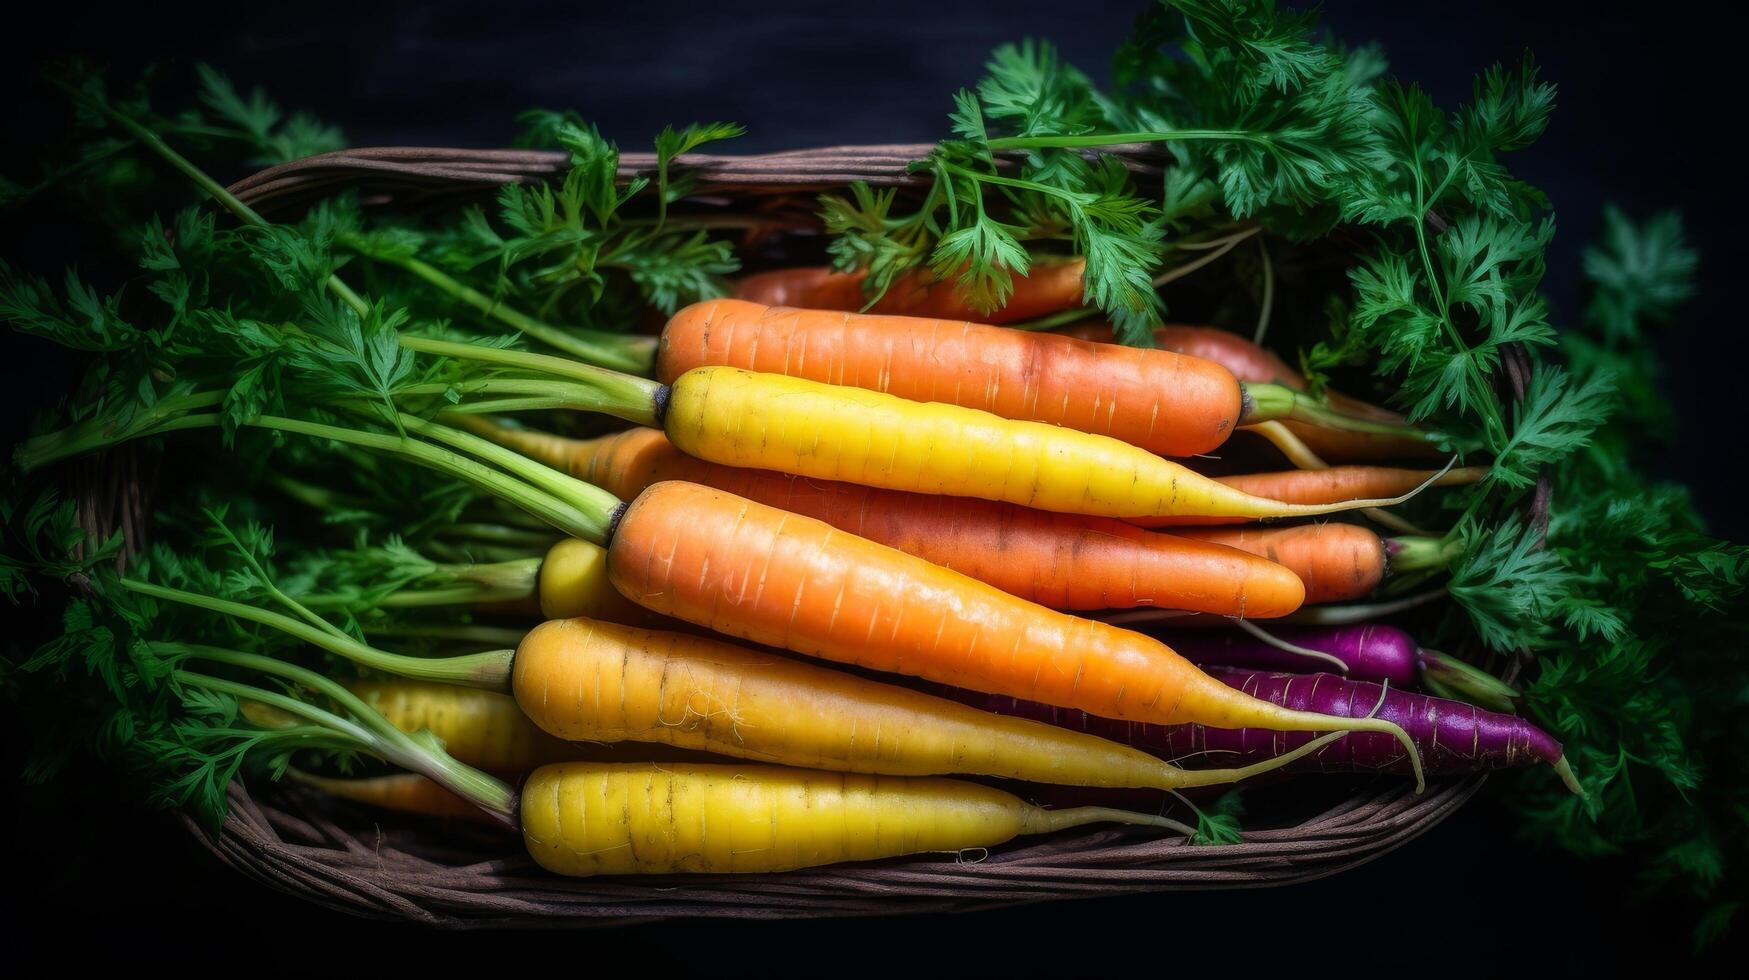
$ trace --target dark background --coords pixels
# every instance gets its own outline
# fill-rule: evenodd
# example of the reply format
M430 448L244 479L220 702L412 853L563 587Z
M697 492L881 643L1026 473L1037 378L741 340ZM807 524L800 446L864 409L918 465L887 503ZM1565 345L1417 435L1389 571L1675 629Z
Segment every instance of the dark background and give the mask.
M1688 961L1689 905L1632 900L1631 867L1608 859L1585 863L1516 843L1509 813L1486 797L1402 850L1339 878L1281 891L1177 894L1056 904L968 916L855 922L683 923L569 934L451 935L352 920L303 906L220 868L161 815L146 813L108 788L70 784L31 790L13 786L3 919L9 959L234 972L529 968L669 974L867 970L1026 974L1254 968L1335 973L1379 962L1430 975L1619 965L1630 951ZM1028 36L1053 38L1067 60L1100 77L1140 0L710 4L693 2L537 5L473 0L403 5L237 4L164 13L145 4L112 11L77 3L39 8L38 26L8 25L0 68L6 99L5 160L28 159L33 138L61 109L30 77L37 56L78 52L113 64L120 78L153 61L181 69L204 59L245 85L263 84L279 102L342 125L351 144L506 145L522 107L574 107L624 147L642 146L663 124L728 118L749 125L744 151L842 143L930 141L944 135L951 91L974 82L994 45ZM1433 5L1337 0L1323 19L1346 42L1381 41L1397 75L1423 84L1446 107L1464 98L1478 69L1531 48L1561 90L1559 110L1540 144L1511 161L1516 173L1551 193L1561 220L1547 287L1560 315L1576 314L1578 248L1596 232L1605 200L1639 215L1675 206L1703 254L1702 295L1684 316L1685 334L1664 342L1671 400L1684 427L1676 445L1653 448L1650 463L1691 488L1717 534L1742 541L1749 533L1738 495L1743 415L1733 380L1746 355L1739 300L1740 155L1735 149L1740 58L1731 31L1700 3L1645 5L1477 0ZM68 366L6 338L9 410L64 391ZM6 255L19 256L35 232L0 221ZM1740 934L1699 962L1714 968L1742 951ZM28 734L8 731L9 763ZM23 424L8 411L7 443Z

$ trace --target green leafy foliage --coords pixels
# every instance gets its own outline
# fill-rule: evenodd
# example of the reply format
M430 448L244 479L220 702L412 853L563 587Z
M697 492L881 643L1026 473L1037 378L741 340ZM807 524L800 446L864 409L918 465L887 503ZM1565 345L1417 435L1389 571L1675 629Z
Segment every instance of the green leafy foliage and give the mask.
M1540 468L1558 462L1588 445L1592 432L1607 421L1613 407L1615 391L1613 376L1603 372L1589 372L1574 391L1569 391L1569 376L1560 367L1545 367L1534 371L1520 400L1513 406L1511 432L1489 471L1487 479L1508 488L1521 490L1533 486Z
M742 135L743 128L729 123L692 124L678 131L669 126L657 136L655 178L640 173L620 183L620 150L574 113L539 110L523 114L522 145L556 147L569 152L570 167L560 184L510 184L500 191L494 216L479 208L470 209L459 223L429 234L422 254L456 275L468 276L486 268L496 273L490 282L478 284L483 293L527 306L541 317L603 329L624 330L635 322L635 310L646 305L670 314L684 304L726 293L725 277L740 268L728 243L685 220L670 219L667 206L692 191L691 173L673 174L674 159L711 143ZM627 213L645 197L654 197L654 217ZM381 244L355 240L367 254L386 259Z
M136 82L112 87L98 68L78 60L49 65L45 74L49 83L74 97L75 109L71 138L67 145L45 145L39 174L24 181L0 178L0 207L21 204L51 192L62 193L97 218L121 225L130 205L158 191L167 177L132 138L114 133L99 107L107 106L205 152L229 155L245 166L269 166L345 147L341 131L302 112L287 113L256 88L245 95L223 74L205 65L196 65L198 106L168 114L154 111L147 90L157 73L155 69Z
M657 157L658 227L666 221L666 206L673 201L687 196L694 185L690 174L679 181L670 180L670 169L674 160L709 143L743 136L746 131L744 127L734 123L714 122L706 124L691 124L677 132L669 125L654 140Z
M1546 205L1540 193L1508 177L1495 155L1527 146L1543 128L1554 97L1527 57L1515 73L1495 67L1478 80L1472 102L1447 118L1419 89L1391 82L1379 86L1371 101L1371 121L1379 137L1370 155L1371 166L1343 192L1340 203L1346 219L1379 227L1380 246L1351 273L1358 297L1351 314L1353 332L1404 380L1395 398L1416 419L1455 409L1447 424L1470 422L1477 426L1488 450L1501 453L1508 436L1493 387L1505 346L1547 347L1555 338L1539 288L1544 256L1553 234L1553 221L1537 217Z
M1587 855L1633 855L1642 886L1668 894L1688 894L1703 908L1696 938L1705 942L1734 914L1743 893L1745 815L1749 813L1740 709L1749 686L1749 629L1740 616L1749 582L1749 548L1709 537L1685 490L1641 477L1632 466L1652 430L1665 431L1669 415L1656 395L1657 360L1650 330L1673 322L1676 302L1692 293L1696 258L1683 242L1680 220L1668 213L1639 224L1612 210L1606 218L1604 242L1586 252L1586 277L1593 292L1581 328L1563 337L1580 390L1608 383L1615 391L1616 411L1580 441L1584 447L1546 460L1555 489L1547 546L1570 571L1562 601L1567 623L1536 638L1537 668L1525 692L1531 714L1560 740L1591 794L1588 802L1537 784L1514 789L1524 834ZM1588 399L1543 396L1554 404ZM1643 408L1656 398L1659 411Z
M142 785L149 801L191 812L214 830L226 819L229 783L246 774L278 780L293 761L348 771L359 754L385 755L384 743L333 713L352 711L343 703L324 710L319 693L278 676L310 656L292 636L271 627L209 611L197 604L156 599L141 593L139 582L184 590L190 596L257 606L269 602L300 609L283 589L274 565L277 552L272 529L255 521L229 522L223 510L206 510L191 528L169 519L157 529L160 539L122 575L114 562L115 542L89 548L72 515L72 505L45 494L25 521L9 525L4 564L9 599L40 596L71 583L81 591L67 600L59 634L19 660L5 663L5 692L30 717L41 737L27 766L27 777L37 781L54 777L83 749ZM262 727L246 720L239 707L242 698L286 705L288 697L311 707L294 724ZM398 544L333 560L351 562L355 570L407 562L410 551ZM270 672L239 659L266 654ZM314 556L299 555L296 563L309 567Z
M1585 274L1594 288L1585 316L1604 344L1624 344L1640 340L1645 327L1669 325L1679 304L1693 295L1698 255L1685 244L1680 218L1672 212L1658 215L1641 224L1634 224L1621 210L1612 206L1605 210L1603 241L1587 249L1583 257Z
M1245 809L1240 790L1235 789L1224 793L1209 806L1195 809L1196 819L1196 831L1192 843L1205 846L1221 846L1241 843L1241 822Z
M0 554L0 595L14 605L37 594L34 579L41 577L64 581L87 575L90 569L113 560L120 550L122 538L119 532L102 542L88 541L86 532L78 525L75 503L59 499L53 492L43 491L26 507L21 509L13 498L0 499L0 526L8 530L8 550Z
M208 126L208 132L240 139L256 153L248 162L258 166L270 166L343 148L346 142L338 128L324 124L309 114L298 112L288 116L257 87L244 96L227 77L206 65L197 66L201 83L200 100L218 122L233 127L233 132L214 131ZM199 117L183 116L184 124L190 131L201 125Z

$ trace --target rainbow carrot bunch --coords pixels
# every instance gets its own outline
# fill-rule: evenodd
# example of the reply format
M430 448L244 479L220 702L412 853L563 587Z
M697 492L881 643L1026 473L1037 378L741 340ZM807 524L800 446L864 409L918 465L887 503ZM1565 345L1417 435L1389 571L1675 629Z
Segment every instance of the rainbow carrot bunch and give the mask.
M688 153L741 131L720 123L662 132L652 164L632 172L609 140L570 113L532 113L529 137L569 156L562 180L504 187L495 206L413 221L338 198L265 214L184 154L240 140L251 154L315 148L303 126L277 129L209 76L205 114L160 115L88 78L60 79L83 120L108 130L89 158L191 182L199 202L127 233L128 294L0 266L0 319L93 358L81 386L14 454L0 591L65 599L62 635L0 673L27 711L60 715L42 727L131 770L165 802L221 824L232 779L248 777L459 832L512 830L540 866L564 875L745 874L981 848L1102 822L1191 846L1229 841L1182 791L1252 780L1427 780L1516 767L1528 822L1578 836L1596 854L1655 834L1638 815L1612 816L1631 783L1703 799L1694 748L1724 730L1719 704L1682 689L1684 643L1724 651L1749 572L1745 549L1708 539L1681 496L1632 475L1633 419L1609 420L1646 381L1641 327L1666 320L1693 267L1675 226L1611 223L1612 240L1586 262L1599 297L1562 367L1538 289L1550 228L1541 196L1507 176L1501 160L1536 137L1553 96L1531 65L1488 73L1472 104L1447 117L1269 4L1182 4L1149 12L1137 38L1189 46L1192 57L1128 48L1108 93L1039 44L1001 49L984 83L956 99L953 135L916 163L914 195L855 186L822 199L817 223L786 204L749 213L696 194ZM104 465L159 474L153 512L104 507L90 490ZM1146 806L1043 808L1047 787L1150 793ZM831 264L784 266L788 231L824 229ZM1168 172L1131 154L1148 144L1172 144ZM1165 324L1165 298L1213 324Z

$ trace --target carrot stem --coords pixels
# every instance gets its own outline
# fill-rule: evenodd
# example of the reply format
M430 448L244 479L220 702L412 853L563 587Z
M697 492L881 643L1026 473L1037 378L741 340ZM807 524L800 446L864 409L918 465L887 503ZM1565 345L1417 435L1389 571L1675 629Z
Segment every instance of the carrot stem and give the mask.
M299 619L251 605L123 577L119 583L131 592L170 602L192 606L272 628L364 666L410 678L439 681L500 691L508 689L513 650L499 650L453 658L432 659L402 655L383 651L346 636L338 636Z
M418 463L463 479L488 492L517 504L564 533L601 543L611 514L591 511L588 499L566 500L514 477L452 452L419 440L275 416L259 416L245 424L332 440L409 458Z
M1447 568L1463 551L1462 541L1455 539L1447 540L1434 537L1401 536L1386 539L1385 546L1394 573L1417 571L1437 571Z
M536 557L497 562L439 566L433 573L455 579L438 586L407 586L385 594L374 594L367 590L357 589L334 593L315 593L298 596L296 602L309 609L412 608L452 605L472 605L534 598L537 594L538 573L543 559Z
M594 411L601 399L598 390L588 385L542 379L514 378L494 378L485 380L458 382L436 382L406 386L397 390L396 396L447 396L452 392L461 396L482 395L511 395L549 402L551 407L581 411ZM445 409L451 411L462 409L460 405Z
M1434 443L1440 441L1438 436L1409 425L1355 417L1334 410L1322 401L1306 393L1278 384L1243 383L1249 406L1240 424L1287 419L1339 430L1397 437Z
M565 534L602 544L619 502L598 489L572 481L555 471L530 469L528 459L512 453L491 453L559 491L559 495L442 447L402 435L391 435L278 416L261 415L244 421L244 425L309 436L395 455L463 480L523 510ZM27 473L57 461L135 439L189 429L219 427L223 420L215 413L175 414L169 409L119 431L88 423L33 438L20 447L14 461ZM205 407L213 392L187 396L179 408ZM498 449L484 440L476 441L489 451ZM413 428L436 425L415 419ZM437 425L445 434L455 432Z
M1360 604L1315 606L1305 607L1278 620L1285 623L1319 625L1347 625L1364 622L1405 612L1438 600L1446 595L1445 590L1436 588L1392 601Z
M393 623L379 624L365 624L361 627L365 633L379 636L449 640L464 643L473 643L508 648L514 647L526 636L526 631L508 628L474 624L409 625Z
M284 678L327 697L351 716L351 721L290 696L233 681L179 669L178 678L186 683L275 707L316 723L360 744L363 749L392 763L432 778L507 823L513 822L516 806L516 791L502 781L452 758L432 741L401 732L380 713L343 686L321 674L272 657L192 644L154 644L154 649Z
M1008 328L1026 331L1048 331L1072 324L1088 318L1099 312L1096 308L1078 307L1029 321L1007 324Z
M1501 713L1516 713L1521 694L1517 689L1491 674L1471 664L1436 650L1424 649L1419 652L1423 682L1439 696L1467 702Z
M614 416L639 425L659 425L660 405L666 397L667 387L650 380L560 357L407 335L402 335L400 341L403 346L415 351L458 359L489 363L582 382L594 393L589 410Z
M113 429L101 422L89 421L33 437L19 445L14 454L14 463L23 472L28 473L59 461L140 437L178 428L199 427L195 425L177 425L179 420L200 409L217 407L224 401L224 391L204 391L162 400L148 410L141 412L123 428Z
M554 542L549 528L541 527L537 529L490 523L464 521L450 524L436 530L437 535L504 545L535 548L545 548Z
M403 413L397 419L403 428L471 454L570 504L591 523L586 533L574 535L604 545L609 528L624 503L607 492L483 438Z

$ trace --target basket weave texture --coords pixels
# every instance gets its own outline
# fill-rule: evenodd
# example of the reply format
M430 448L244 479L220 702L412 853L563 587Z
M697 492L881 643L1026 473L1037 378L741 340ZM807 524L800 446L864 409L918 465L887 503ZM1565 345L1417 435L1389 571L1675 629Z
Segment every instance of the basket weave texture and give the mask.
M1418 796L1404 779L1298 780L1272 788L1270 800L1289 799L1272 828L1247 831L1235 846L1203 847L1129 828L1091 827L1012 842L985 854L929 854L882 862L766 875L564 879L537 868L514 837L469 825L442 826L375 813L293 785L231 786L231 816L216 834L183 820L219 859L260 882L327 907L366 917L411 920L449 928L602 926L676 917L780 919L967 911L1048 900L1152 892L1283 885L1329 876L1372 860L1433 827L1475 795L1486 776L1435 780ZM567 167L566 155L550 151L377 148L328 153L265 170L231 186L232 193L264 213L284 212L344 189L355 189L367 205L420 210L477 198L506 183L549 179ZM790 198L859 181L894 187L919 183L906 164L928 153L929 146L895 145L827 148L752 156L693 156L681 162L695 174L695 203L707 207L774 209ZM94 523L140 527L138 489L118 507L93 508ZM1125 159L1139 175L1159 174L1161 159L1136 152ZM654 167L653 157L625 154L621 162L622 178ZM1253 812L1251 824L1270 826L1269 814ZM1525 364L1509 363L1514 389ZM1537 510L1546 508L1546 486L1537 495Z

